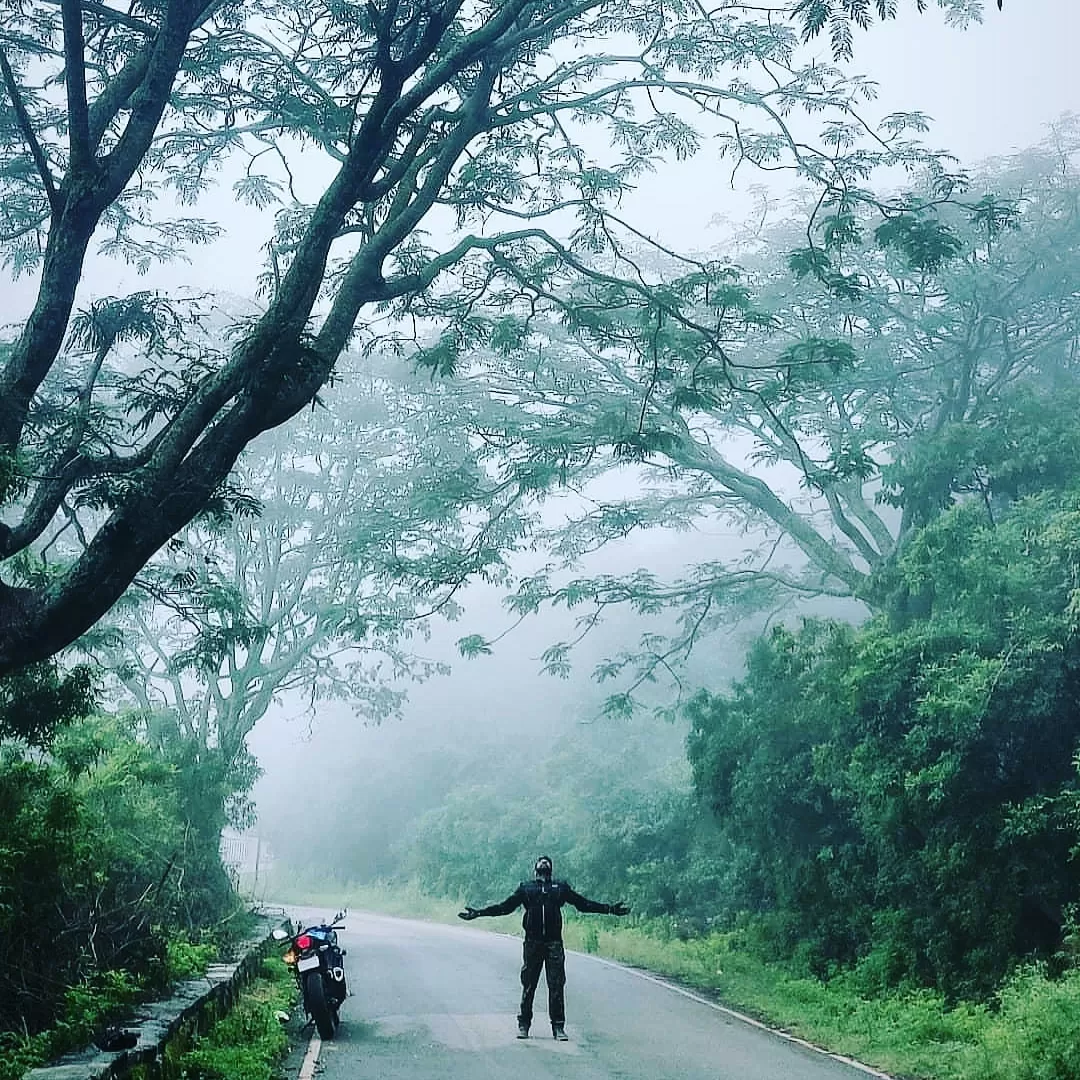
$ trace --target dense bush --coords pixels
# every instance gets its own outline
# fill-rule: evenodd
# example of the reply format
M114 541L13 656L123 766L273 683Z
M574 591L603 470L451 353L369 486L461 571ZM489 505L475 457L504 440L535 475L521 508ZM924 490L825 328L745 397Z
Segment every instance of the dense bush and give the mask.
M908 594L921 596L926 615L901 622L884 616L859 629L828 622L808 622L798 633L780 629L759 643L749 658L746 677L729 695L702 694L693 706L690 751L697 788L713 807L727 836L750 854L771 936L781 953L802 950L819 974L854 965L871 991L909 981L972 996L987 993L1021 956L1055 957L1062 944L1066 910L1080 898L1080 869L1072 856L1080 713L1080 494L1043 494L1020 501L996 521L980 503L955 507L913 538L897 569Z
M14 743L0 744L0 1032L19 1033L8 1038L7 1046L56 1024L73 1039L84 1038L102 1013L168 981L173 974L187 974L200 933L235 910L237 901L218 857L218 819L207 815L205 793L193 782L190 756L147 745L133 718L93 716L62 725L44 750Z

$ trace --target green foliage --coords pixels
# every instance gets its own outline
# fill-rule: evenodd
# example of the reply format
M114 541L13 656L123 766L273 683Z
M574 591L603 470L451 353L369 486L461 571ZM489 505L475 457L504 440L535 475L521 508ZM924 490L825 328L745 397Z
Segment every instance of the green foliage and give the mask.
M897 18L898 0L799 0L793 10L793 16L801 22L804 40L811 40L828 28L831 47L835 59L852 58L854 44L853 28L868 30L875 14L880 21ZM950 21L958 25L964 25L979 18L981 11L981 0L938 0L938 6L945 10ZM922 13L927 5L927 0L914 0L915 8Z
M912 537L898 568L902 586L923 601L922 615L899 624L882 617L859 630L833 623L808 623L798 632L777 629L750 654L746 678L730 695L702 696L693 704L690 752L697 788L713 807L725 835L748 851L781 955L804 948L814 974L825 975L837 965L851 967L869 993L901 984L931 985L951 993L985 994L1024 955L1055 956L1062 944L1064 908L1080 899L1080 887L1070 855L1075 839L1066 809L1078 782L1072 761L1080 741L1080 640L1074 610L1080 571L1080 493L1028 496L995 521L978 502L958 506Z
M1024 968L1008 981L998 996L998 1007L975 1046L964 1055L954 1075L982 1080L1070 1080L1080 1067L1080 974L1074 972L1059 980L1048 980L1042 968Z
M887 250L894 249L902 253L912 268L925 273L936 272L963 249L963 242L946 223L942 223L933 213L922 212L906 212L889 218L875 229L875 238L881 247Z
M539 851L551 852L558 871L595 899L628 901L636 913L672 916L701 927L707 924L742 867L707 816L700 813L691 796L682 746L686 724L658 725L648 717L625 721L542 714L533 722L482 723L478 717L459 716L450 705L438 731L416 732L413 719L405 732L379 731L396 750L374 760L359 747L354 751L369 777L363 786L347 780L354 770L346 764L339 781L328 779L323 797L351 826L324 840L273 809L270 795L264 822L279 860L305 880L333 864L341 888L387 882L410 883L432 895L462 897L475 902L503 899L530 870Z
M138 997L143 987L141 982L123 970L110 970L88 976L64 991L54 1027L30 1035L26 1030L0 1030L0 1080L21 1080L25 1070L44 1064L66 1051L85 1046L101 1027L120 1018Z
M196 943L190 940L185 933L171 938L166 942L166 962L170 980L182 981L203 973L212 962L218 958L221 950L216 943Z
M478 634L471 634L458 640L457 647L462 656L466 658L471 658L483 655L490 655L493 650L484 637Z
M433 376L450 377L457 372L463 343L458 335L448 332L442 334L435 344L418 351L413 360L419 368L427 368ZM499 347L505 348L505 338L500 340Z
M295 998L295 986L291 973L277 960L264 961L258 978L245 988L227 1015L216 1023L207 1035L198 1039L192 1049L183 1054L176 1063L179 1080L273 1080L278 1074L277 1066L288 1047L288 1038L275 1013L289 1010Z
M825 365L834 373L856 366L858 355L849 342L836 339L829 339L813 336L791 345L781 352L778 359L780 366L797 365ZM806 374L812 378L812 372Z
M828 253L825 249L815 247L795 248L788 256L788 267L798 280L810 276L819 277L826 274L831 268L832 263Z
M794 611L846 597L844 618L919 604L894 582L896 560L916 530L956 503L977 497L995 518L1023 494L1071 483L1079 450L1076 342L1080 333L1080 182L1075 166L1080 127L1066 117L1051 142L959 174L948 160L932 161L906 191L878 198L864 181L824 195L804 221L775 222L752 240L690 266L672 254L642 253L639 263L648 293L609 280L566 287L564 320L531 318L515 352L480 349L463 358L463 388L488 387L473 423L478 442L492 449L490 465L545 494L565 484L586 492L604 473L626 478L540 534L554 557L507 601L518 614L564 603L594 608L593 627L626 609L652 616L671 612L667 635L646 640L598 669L612 685L612 716L639 707L642 684L669 679L677 693L680 664L716 629L790 603ZM605 574L591 558L603 545L652 531L728 531L734 522L744 537L740 554L717 559L715 545L688 545L691 567L665 580L654 565L633 573ZM882 122L893 135L925 126L925 117L898 113ZM562 650L552 670L565 673L577 646ZM792 476L807 494L792 497Z
M393 359L353 358L365 372L325 393L324 405L286 429L270 432L249 448L232 484L261 509L256 516L230 512L220 522L196 521L155 557L142 575L148 589L129 597L107 624L121 631L106 660L127 698L151 715L150 728L174 745L189 741L202 773L216 772L222 795L237 810L259 771L245 749L246 738L282 691L300 690L314 711L325 700L343 701L371 722L393 717L402 706L405 680L420 682L444 667L415 652L412 643L427 633L428 623L460 613L454 595L468 579L504 580L504 557L522 541L529 518L524 495L489 472L466 427L472 411L455 388L418 376ZM168 597L181 597L182 619Z
M0 739L18 737L34 745L46 744L57 728L84 715L92 706L98 678L90 665L78 665L66 669L51 660L27 667L15 673L0 677Z
M21 1037L41 1036L33 1045L53 1053L86 1039L95 1023L111 1015L135 993L163 988L170 980L196 972L231 936L223 930L199 937L235 909L236 900L218 856L221 797L214 791L209 804L218 810L208 821L197 778L181 756L147 744L134 717L91 716L68 723L55 734L47 756L30 754L18 744L0 744L0 1028L15 1046Z
M26 479L18 464L17 456L8 450L0 451L0 508L23 493L26 485Z
M1067 383L1019 387L1003 395L991 413L974 421L958 420L945 423L938 430L908 439L893 461L880 470L884 484L883 501L903 508L913 524L925 524L957 501L973 495L983 501L991 514L1001 511L1016 499L1048 489L1062 489L1074 481L1080 448L1080 392Z

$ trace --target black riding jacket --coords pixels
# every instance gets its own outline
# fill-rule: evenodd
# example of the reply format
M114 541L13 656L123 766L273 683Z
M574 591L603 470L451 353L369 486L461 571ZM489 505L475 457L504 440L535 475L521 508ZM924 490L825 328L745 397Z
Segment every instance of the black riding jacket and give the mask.
M479 916L492 916L509 914L520 905L524 906L523 925L526 941L561 941L562 922L561 907L568 902L582 912L589 913L610 914L612 905L591 900L579 895L567 882L559 881L532 880L522 882L514 893L502 902L477 910Z

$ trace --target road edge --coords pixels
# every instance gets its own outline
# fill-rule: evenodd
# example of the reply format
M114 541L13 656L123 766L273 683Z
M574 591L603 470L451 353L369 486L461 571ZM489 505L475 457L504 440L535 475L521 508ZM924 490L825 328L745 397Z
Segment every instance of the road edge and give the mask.
M591 953L568 950L572 954L628 973L704 1005L730 1018L798 1046L853 1068L879 1080L897 1080L892 1075L852 1058L827 1049L782 1029L773 1027L753 1017L712 1000L699 993L686 988L645 970ZM516 935L503 935L511 938Z

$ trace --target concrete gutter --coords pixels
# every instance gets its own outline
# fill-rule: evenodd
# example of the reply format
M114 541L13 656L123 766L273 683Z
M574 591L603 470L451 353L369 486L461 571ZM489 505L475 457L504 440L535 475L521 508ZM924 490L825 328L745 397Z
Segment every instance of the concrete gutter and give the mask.
M92 1046L66 1054L49 1065L35 1068L24 1073L23 1080L139 1080L173 1080L178 1071L176 1061L192 1044L197 1035L204 1033L231 1009L242 987L252 980L274 942L270 933L281 921L263 916L257 935L240 946L240 958L234 962L211 965L203 976L176 985L170 997L160 1001L141 1004L122 1028L137 1033L138 1043L128 1050L105 1052Z

